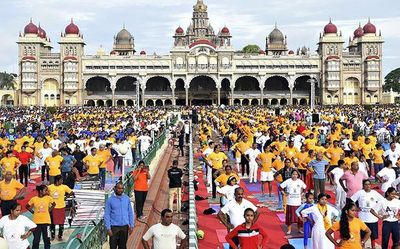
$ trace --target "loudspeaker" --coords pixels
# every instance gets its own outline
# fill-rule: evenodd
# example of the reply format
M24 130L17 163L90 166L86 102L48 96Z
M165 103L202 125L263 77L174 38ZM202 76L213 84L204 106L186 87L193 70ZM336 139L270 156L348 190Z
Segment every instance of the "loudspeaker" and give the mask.
M312 114L312 122L315 123L319 123L320 121L320 114L316 113L317 114Z
M280 114L280 109L279 108L275 108L275 116L279 116Z

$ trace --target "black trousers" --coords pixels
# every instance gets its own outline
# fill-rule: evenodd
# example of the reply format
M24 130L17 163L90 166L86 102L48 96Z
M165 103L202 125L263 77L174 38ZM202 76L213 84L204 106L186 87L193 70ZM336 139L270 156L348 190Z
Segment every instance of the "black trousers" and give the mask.
M240 162L241 166L242 175L243 177L246 172L247 176L249 176L249 162L242 154L241 159L241 164Z
M51 224L50 226L51 236L53 238L55 237L56 231L56 226L55 224ZM64 224L59 224L61 225L57 225L59 226L59 230L58 237L61 238L62 238L64 229Z
M147 195L147 191L136 191L136 190L134 191L135 197L135 205L136 213L138 218L142 216L143 216L143 209L144 205Z
M179 148L181 153L181 156L184 156L184 145L183 144L179 144Z
M212 196L215 200L216 196L216 185L215 181L216 177L215 178L214 174L217 170L213 168L212 169Z
M43 237L44 245L44 249L50 249L50 245L51 245L49 236L48 231L49 224L37 224L37 226L33 232L34 239L33 240L32 249L39 249L39 245L41 237L41 236Z
M128 235L128 225L124 225L126 226L111 226L111 231L112 229L113 236L110 237L109 246L110 244L110 249L125 249L127 248L126 243L127 245Z
M14 200L2 200L0 205L2 216L3 218L5 215L9 215L11 212L11 207L17 202Z
M132 159L133 161L132 160L133 163L136 162L136 148L131 148L132 155Z
M18 172L19 170L19 177L21 184L23 184L27 187L28 183L29 166L26 164L21 164L21 167L20 165ZM24 180L25 180L25 184L24 184Z
M41 166L41 177L43 182L45 179L45 175L48 182L49 180L49 169L46 165L42 165L44 166Z
M393 244L399 242L399 225L398 221L391 222L387 221L383 221L382 232L382 249L388 249L390 234L392 235L392 240Z

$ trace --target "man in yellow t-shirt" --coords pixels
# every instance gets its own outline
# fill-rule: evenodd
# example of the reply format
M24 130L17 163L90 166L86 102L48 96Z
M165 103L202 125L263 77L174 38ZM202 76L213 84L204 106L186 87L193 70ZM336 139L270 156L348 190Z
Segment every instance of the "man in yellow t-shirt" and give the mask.
M10 171L6 171L4 176L4 180L0 182L0 190L1 208L2 216L9 215L11 212L11 208L16 202L16 200L22 199L26 193L26 189L23 184L14 179L13 178L13 173Z
M97 155L101 160L102 162L99 168L100 186L101 189L104 189L105 185L106 174L107 162L112 159L112 156L110 150L106 150L104 145L102 143L99 147L99 152L98 150Z
M243 141L238 142L235 148L236 153L240 153L241 176L244 177L246 173L248 177L249 175L250 168L249 167L249 162L247 158L244 153L249 149L250 149L252 145L252 141L247 137L249 136L244 136L242 140ZM238 156L238 154L235 155Z
M221 149L220 145L215 145L214 150L206 159L206 163L212 168L212 195L215 200L216 196L216 189L215 178L216 180L215 172L219 170L223 167L223 160L227 160L228 159L226 155L222 152L219 150Z
M99 169L102 163L102 158L97 155L97 150L96 148L92 148L91 150L91 154L86 156L83 160L83 163L86 165L87 169L87 173L91 176L96 178L96 180L99 176Z
M54 184L48 185L49 194L53 199L56 205L55 206L51 213L52 217L52 223L50 226L51 235L51 239L54 240L55 236L55 225L58 225L59 227L58 239L61 240L63 235L65 215L65 197L73 194L72 190L67 186L63 184L63 180L61 175L56 175Z
M328 170L328 172L337 167L338 167L338 162L344 154L344 153L343 149L338 146L340 141L336 140L333 142L333 147L328 148L325 153L326 157L330 160L330 166Z
M63 157L58 154L58 151L53 151L51 156L47 157L45 160L45 162L47 166L49 169L49 179L51 185L52 183L53 185L55 176L60 175L61 175L61 164L63 161Z
M11 149L6 153L6 157L1 159L0 161L1 169L2 167L2 172L3 174L8 171L15 173L15 171L21 164L21 163L18 158L15 157Z
M371 159L372 157L374 167L375 175L381 170L384 168L384 156L383 158L384 151L381 144L377 144L375 149L371 152Z
M272 165L272 160L274 160L276 156L271 152L271 147L269 146L265 146L264 148L264 152L260 153L257 157L256 160L261 166L261 173L260 177L262 193L264 196L265 192L265 183L268 183L269 196L271 197L272 189L272 182L274 179L273 173L271 169Z

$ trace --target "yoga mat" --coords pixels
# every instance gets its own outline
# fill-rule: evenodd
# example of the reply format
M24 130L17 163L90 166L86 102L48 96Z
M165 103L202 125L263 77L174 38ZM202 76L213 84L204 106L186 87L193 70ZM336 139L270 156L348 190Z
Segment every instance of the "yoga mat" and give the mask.
M292 224L292 231L290 235L286 235L287 230L287 226L285 224L281 224L281 228L285 234L286 238L289 239L303 238L304 235L298 232L297 227L297 225L296 224Z
M283 213L276 213L277 216L282 223L286 222L285 221L285 214Z
M220 209L220 204L210 204L210 208L214 209L216 212L212 214L217 215L221 208Z
M224 249L229 249L229 244L227 243L223 243Z
M251 192L261 192L261 188L260 184L248 183L246 183L246 185L247 189Z
M219 242L224 243L226 242L225 237L227 234L227 229L216 229L216 232Z
M295 247L295 249L303 249L304 247L303 242L303 238L296 238L294 239L288 239L289 243ZM306 248L312 248L312 241L309 237L308 242L308 247Z

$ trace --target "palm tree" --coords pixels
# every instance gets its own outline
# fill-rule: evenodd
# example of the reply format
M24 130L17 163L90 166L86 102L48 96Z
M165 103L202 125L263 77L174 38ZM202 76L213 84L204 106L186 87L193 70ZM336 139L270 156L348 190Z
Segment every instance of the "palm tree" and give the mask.
M4 89L10 90L11 89L15 89L15 77L18 76L14 74L10 74L5 72L4 73L0 73L0 87Z

